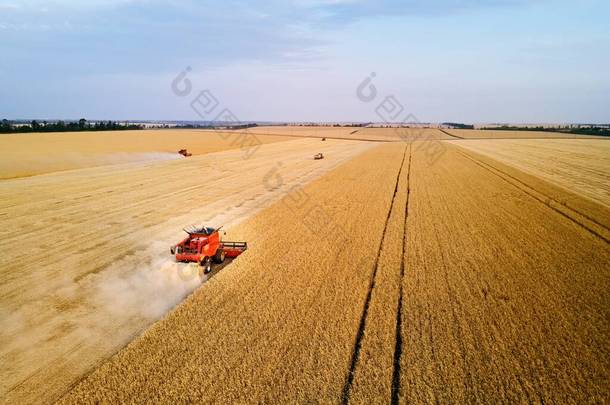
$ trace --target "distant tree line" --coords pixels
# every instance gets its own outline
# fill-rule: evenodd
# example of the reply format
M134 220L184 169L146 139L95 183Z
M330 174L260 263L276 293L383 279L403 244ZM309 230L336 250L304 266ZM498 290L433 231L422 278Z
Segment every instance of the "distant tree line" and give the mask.
M182 125L177 125L172 128L177 129L216 129L217 127L213 125L207 124L180 124Z
M234 130L246 129L256 127L259 125L255 123L250 123L252 124L246 124L223 126L216 126L226 129L236 129Z
M593 126L587 127L574 127L568 126L560 127L541 127L543 126L532 127L501 126L499 126L501 127L490 127L480 128L483 130L496 130L519 131L530 131L553 132L557 132L570 134L583 135L610 136L610 128Z
M287 124L302 127L348 127L346 128L355 127L365 127L373 123L348 123L344 124L336 123L332 124L322 123L297 123L293 124Z
M175 129L218 129L229 130L233 129L237 130L242 129L246 129L259 126L255 123L234 125L220 124L207 123L209 124L183 124L172 127Z
M447 126L451 128L458 129L474 129L474 125L469 124L457 123L446 122L441 124L444 126Z
M50 123L45 121L39 122L35 119L28 124L22 124L16 125L5 119L3 119L0 125L0 133L17 133L40 132L58 132L81 131L96 131L119 130L135 130L142 129L141 125L129 124L122 124L112 121L97 121L94 123L89 123L86 119L81 119L77 122L70 122L58 121Z

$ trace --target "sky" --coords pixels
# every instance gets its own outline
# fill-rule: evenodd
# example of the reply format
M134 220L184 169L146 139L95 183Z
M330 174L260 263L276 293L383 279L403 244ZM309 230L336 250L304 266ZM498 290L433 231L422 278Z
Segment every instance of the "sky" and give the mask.
M398 121L486 123L562 123L573 122L610 123L610 2L606 0L559 1L541 0L283 0L253 1L139 0L0 0L0 118L25 119L212 120L228 111L233 119L243 121ZM388 102L394 107L388 117Z

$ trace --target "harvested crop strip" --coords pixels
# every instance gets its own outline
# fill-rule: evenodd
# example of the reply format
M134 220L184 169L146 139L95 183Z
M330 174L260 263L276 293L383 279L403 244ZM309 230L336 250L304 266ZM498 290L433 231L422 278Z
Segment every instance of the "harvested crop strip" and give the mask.
M236 231L253 246L236 261L199 289L175 310L88 377L64 398L64 402L103 401L115 402L150 401L183 402L188 401L225 402L336 402L340 400L377 251L382 235L404 149L384 145L349 162L301 190L295 190L281 202L244 223Z
M3 134L0 138L0 179L23 177L66 170L126 163L138 161L159 161L183 158L176 152L183 148L195 155L240 148L241 143L238 135L234 132L227 134L214 131L184 130L141 130L135 131L72 132L62 133ZM293 140L289 137L256 135L256 142L262 144Z
M468 403L529 402L564 403L604 402L610 395L608 386L610 353L607 343L610 339L610 270L610 251L606 242L491 171L487 170L451 147L433 167L427 166L422 155L414 152L411 172L406 267L402 312L402 334L403 348L400 371L400 402L437 402Z

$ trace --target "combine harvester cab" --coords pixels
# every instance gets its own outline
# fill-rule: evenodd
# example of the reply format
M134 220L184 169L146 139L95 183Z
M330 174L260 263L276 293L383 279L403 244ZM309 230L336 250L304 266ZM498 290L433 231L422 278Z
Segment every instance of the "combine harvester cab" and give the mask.
M247 242L234 242L222 241L220 237L219 231L222 227L216 229L204 226L200 228L192 227L184 230L189 236L175 246L170 247L171 254L174 255L177 262L193 263L197 263L202 266L205 274L210 273L212 261L219 264L224 262L226 257L233 258L237 257L247 249Z

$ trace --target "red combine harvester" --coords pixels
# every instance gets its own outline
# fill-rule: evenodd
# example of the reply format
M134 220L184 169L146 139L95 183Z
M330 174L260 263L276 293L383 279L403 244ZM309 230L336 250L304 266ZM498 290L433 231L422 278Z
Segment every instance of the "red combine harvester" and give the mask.
M222 241L219 234L219 230L223 227L216 229L204 226L200 228L192 227L184 230L189 236L177 245L170 247L171 254L175 256L176 261L181 262L192 262L200 264L203 268L206 274L211 271L211 262L222 263L226 257L233 258L237 257L247 249L247 242L234 242Z
M192 156L192 153L188 152L187 149L182 149L178 151L179 154L185 157L189 157Z

